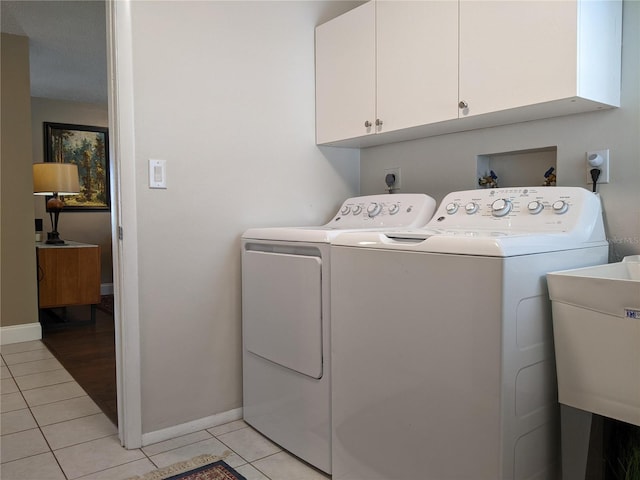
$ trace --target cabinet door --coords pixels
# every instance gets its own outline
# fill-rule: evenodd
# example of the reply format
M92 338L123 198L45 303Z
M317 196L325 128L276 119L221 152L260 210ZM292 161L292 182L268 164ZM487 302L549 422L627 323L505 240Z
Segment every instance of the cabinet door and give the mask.
M461 115L476 115L572 97L576 94L577 72L576 68L577 50L577 2L573 0L551 1L531 0L511 1L460 0L460 57L459 82L460 100L467 101L468 107Z
M458 0L410 1L393 1L381 0L376 2L377 48L377 116L383 123L380 131L385 132L458 118Z
M365 122L375 123L375 6L372 1L354 9L316 28L316 141L320 144L343 139L354 138L374 133L374 127L365 128Z
M77 247L37 248L38 260L39 288L39 308L45 308L70 305L96 304L100 302L100 247Z

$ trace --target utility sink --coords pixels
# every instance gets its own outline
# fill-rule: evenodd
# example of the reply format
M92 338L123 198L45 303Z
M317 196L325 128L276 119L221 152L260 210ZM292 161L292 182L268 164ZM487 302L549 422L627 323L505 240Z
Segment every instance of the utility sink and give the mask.
M559 403L640 426L640 255L625 257L622 262L578 269L555 272L547 274L549 292L552 303L553 325L558 383Z

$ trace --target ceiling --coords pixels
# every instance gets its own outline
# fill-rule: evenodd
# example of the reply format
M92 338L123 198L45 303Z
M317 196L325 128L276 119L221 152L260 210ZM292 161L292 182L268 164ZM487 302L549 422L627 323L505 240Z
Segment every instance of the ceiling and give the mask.
M82 102L107 104L106 16L104 0L63 1L55 0L40 1L9 0L0 0L1 32L29 37L30 52L31 96L36 97Z

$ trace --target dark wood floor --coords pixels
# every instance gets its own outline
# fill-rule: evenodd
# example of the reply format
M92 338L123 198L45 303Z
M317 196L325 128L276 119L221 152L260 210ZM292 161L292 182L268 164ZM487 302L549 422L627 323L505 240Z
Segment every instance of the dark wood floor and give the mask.
M113 315L100 309L96 309L96 324L90 324L90 306L77 306L64 309L41 310L40 319L43 329L43 342L71 375L82 387L113 423L117 425L116 367L115 356L115 339ZM62 325L57 317L64 317L66 321Z

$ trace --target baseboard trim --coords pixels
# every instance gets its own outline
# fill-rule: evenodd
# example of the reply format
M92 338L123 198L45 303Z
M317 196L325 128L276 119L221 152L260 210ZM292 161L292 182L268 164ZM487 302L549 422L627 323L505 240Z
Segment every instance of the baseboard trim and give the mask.
M40 322L33 322L35 323L8 326L0 327L0 345L5 345L30 341L38 340L42 339L42 330Z
M113 283L104 283L102 284L101 285L101 295L113 295L114 292L114 288Z
M142 433L142 446L145 446L191 433L220 425L243 418L243 408L238 408L200 419L171 427L147 433Z

